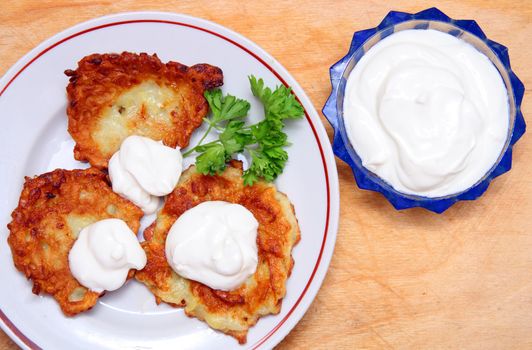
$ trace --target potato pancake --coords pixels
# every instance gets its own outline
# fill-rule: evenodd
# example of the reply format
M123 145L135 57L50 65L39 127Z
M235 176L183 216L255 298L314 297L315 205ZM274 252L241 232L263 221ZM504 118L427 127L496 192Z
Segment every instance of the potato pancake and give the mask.
M142 214L141 209L112 191L106 174L94 168L82 170L64 170L60 169L32 178L26 177L18 206L12 213L12 221L7 225L10 232L8 241L16 268L25 274L27 278L33 280L33 293L38 294L42 292L50 294L57 300L64 314L71 316L89 309L96 304L100 294L89 290L78 283L70 272L68 254L81 229L94 222L108 218L123 219L134 232L138 231Z
M67 87L68 105L67 109L68 121L68 130L75 141L74 156L77 160L86 161L97 168L106 168L110 158L118 149L125 138L133 134L149 137L171 147L186 147L194 130L200 126L208 111L208 105L203 95L205 90L223 85L223 74L220 68L205 64L199 64L189 67L176 62L162 63L156 55L138 54L124 52L120 54L92 54L79 61L77 70L66 70L65 74L71 78Z
M135 274L136 279L146 284L155 296L158 303L162 301L176 307L183 307L187 315L207 322L209 326L234 337L241 344L246 342L248 329L256 323L260 316L280 313L282 300L286 292L285 283L291 272L294 263L291 254L293 246L300 240L300 232L293 206L285 195L277 191L273 184L258 182L251 186L244 186L242 176L242 166L240 162L233 161L222 174L214 176L202 175L192 166L183 173L179 182L175 189L168 197L155 222L144 231L145 242L141 243L148 257L147 267ZM257 239L258 255L258 263L256 271L243 285L232 291L214 290L198 282L186 279L176 274L167 263L165 252L165 243L168 232L176 219L189 209L203 202L220 200L239 204L251 211L259 223Z

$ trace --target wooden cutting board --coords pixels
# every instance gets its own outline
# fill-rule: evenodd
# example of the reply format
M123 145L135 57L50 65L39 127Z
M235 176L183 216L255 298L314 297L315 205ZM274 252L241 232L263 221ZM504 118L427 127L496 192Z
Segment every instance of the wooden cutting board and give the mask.
M341 191L341 217L336 248L328 274L316 299L303 319L280 345L278 349L344 348L387 349L532 349L532 165L532 137L526 133L514 150L514 165L512 171L495 180L482 198L474 202L456 204L441 216L418 209L396 212L380 194L360 190L356 187L349 168L341 161L337 161ZM435 5L453 18L476 19L489 37L509 47L512 66L526 86L532 87L532 1L425 1L344 1L178 1L77 1L1 0L0 5L0 74L4 74L18 59L46 38L79 22L111 13L139 10L157 10L184 13L214 21L241 33L263 47L288 69L311 98L317 110L321 109L330 91L328 68L346 53L354 31L375 26L392 9L413 13ZM531 121L532 108L530 94L526 92L522 107L526 119ZM0 330L0 349L15 349L16 345Z

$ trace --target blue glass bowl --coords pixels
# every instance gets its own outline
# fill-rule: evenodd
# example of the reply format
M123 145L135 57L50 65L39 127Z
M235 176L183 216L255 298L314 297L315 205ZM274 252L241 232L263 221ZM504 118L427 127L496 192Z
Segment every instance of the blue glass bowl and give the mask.
M421 207L440 214L459 200L473 200L484 194L492 179L510 170L512 159L512 147L525 132L526 126L520 109L525 87L511 69L507 48L502 45L488 39L475 21L469 20L453 20L436 8L431 8L415 14L391 11L377 27L356 32L355 31L348 54L330 68L332 91L323 109L324 114L334 130L333 150L336 155L351 167L359 188L382 193L397 210L415 207ZM370 48L382 39L395 32L408 29L433 29L445 32L468 42L490 59L501 75L508 91L510 114L508 135L506 143L498 159L489 171L475 184L465 191L447 196L432 198L401 193L397 191L389 184L363 166L361 160L350 143L346 133L343 117L343 105L346 80L355 65Z

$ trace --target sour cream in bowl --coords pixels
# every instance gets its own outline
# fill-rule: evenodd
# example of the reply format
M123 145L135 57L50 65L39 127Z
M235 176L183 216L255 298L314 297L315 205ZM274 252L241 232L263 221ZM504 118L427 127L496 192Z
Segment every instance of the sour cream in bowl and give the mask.
M477 198L485 191L491 179L510 169L511 147L524 132L525 126L519 107L522 98L523 86L510 68L506 51L500 45L487 40L474 21L453 21L436 9L430 9L417 14L391 12L377 28L355 33L349 54L331 68L332 93L323 110L335 130L334 149L336 154L351 166L359 187L380 192L398 209L419 206L437 212L442 212L458 200Z

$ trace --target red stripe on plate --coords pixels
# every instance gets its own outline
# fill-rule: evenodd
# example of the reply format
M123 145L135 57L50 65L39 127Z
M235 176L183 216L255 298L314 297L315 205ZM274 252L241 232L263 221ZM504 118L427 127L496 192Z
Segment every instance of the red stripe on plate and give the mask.
M41 348L23 334L10 320L0 309L0 318L15 335L27 346L32 349L36 349L41 350Z

